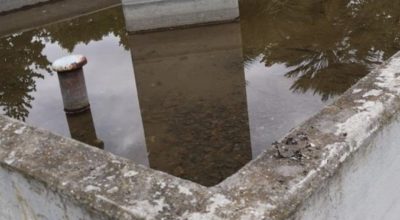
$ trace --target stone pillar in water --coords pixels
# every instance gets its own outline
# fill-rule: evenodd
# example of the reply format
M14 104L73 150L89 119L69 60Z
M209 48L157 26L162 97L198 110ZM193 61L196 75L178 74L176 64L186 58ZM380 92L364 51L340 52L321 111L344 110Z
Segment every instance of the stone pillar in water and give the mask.
M64 57L57 60L53 63L53 70L58 73L59 82L63 100L64 108L67 114L72 114L84 111L90 108L84 76L83 71L83 67L87 62L86 56L78 55L72 55L70 56Z
M72 138L93 146L103 149L105 144L97 137L90 107L86 86L83 70L83 66L87 63L86 57L79 55L70 55L56 60L53 64L53 70L57 71L65 111L70 132Z

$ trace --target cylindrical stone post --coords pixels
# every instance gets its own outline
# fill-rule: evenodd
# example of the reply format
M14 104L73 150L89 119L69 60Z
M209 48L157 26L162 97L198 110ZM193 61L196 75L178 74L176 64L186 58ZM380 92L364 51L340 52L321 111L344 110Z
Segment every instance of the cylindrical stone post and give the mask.
M90 108L84 76L83 71L83 67L87 62L86 57L81 55L71 55L59 59L54 62L52 66L54 71L58 73L59 82L61 90L64 105L64 109L67 114L73 114L77 113L82 112Z

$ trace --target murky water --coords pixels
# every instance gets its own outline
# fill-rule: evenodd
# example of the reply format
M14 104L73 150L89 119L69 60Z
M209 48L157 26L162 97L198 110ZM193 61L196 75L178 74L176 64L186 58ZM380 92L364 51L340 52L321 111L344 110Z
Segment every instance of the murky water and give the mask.
M66 136L72 137L148 166L208 186L216 184L235 172L294 127L314 114L360 79L372 68L399 50L400 3L387 0L374 1L316 0L282 1L265 1L257 0L241 2L241 22L237 23L128 36L124 29L124 20L121 8L115 8L92 15L28 32L20 33L0 39L0 99L1 113ZM70 53L86 55L89 61L84 70L92 110L76 116L65 116L57 75L50 70L51 62Z

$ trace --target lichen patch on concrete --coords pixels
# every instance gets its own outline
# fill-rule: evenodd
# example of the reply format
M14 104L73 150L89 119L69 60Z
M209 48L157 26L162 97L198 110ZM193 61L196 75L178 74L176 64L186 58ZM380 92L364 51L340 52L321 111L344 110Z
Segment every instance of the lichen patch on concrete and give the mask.
M363 95L364 99L366 97L374 96L378 96L384 93L383 92L382 90L381 90L373 89L369 91Z
M90 185L89 185L85 187L84 192L90 192L97 191L101 191L101 188L96 186Z
M24 126L21 127L14 131L14 133L19 135L23 133L26 127Z
M13 151L12 151L4 161L6 164L10 165L16 160L15 153L17 152Z

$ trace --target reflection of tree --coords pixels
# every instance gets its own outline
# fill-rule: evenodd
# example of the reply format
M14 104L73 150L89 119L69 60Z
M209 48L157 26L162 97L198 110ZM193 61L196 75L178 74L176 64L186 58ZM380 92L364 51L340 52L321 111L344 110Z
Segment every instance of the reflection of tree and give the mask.
M44 45L38 40L34 40L33 37L37 32L32 32L30 33L25 33L6 38L0 39L0 67L1 65L0 74L1 81L0 84L0 105L2 107L5 114L16 119L25 120L29 113L30 103L34 98L30 93L37 90L35 82L38 78L43 78L43 75L39 73L39 69L45 70L49 71L49 64L47 58L41 53L44 47Z
M400 34L398 30L400 26L400 2L388 0L375 0L353 1L353 3L348 0L300 0L296 1L280 0L256 0L252 1L243 1L241 5L241 16L245 57L248 62L262 54L262 61L268 66L278 63L285 63L290 69L285 76L297 78L292 87L293 91L305 92L310 89L321 95L324 100L335 95L341 94L368 72L370 68L388 58L400 48Z
M31 103L34 99L32 92L36 91L36 80L45 78L43 73L51 73L50 64L47 57L41 53L45 47L46 43L57 43L63 48L71 52L77 44L82 43L87 44L92 41L98 41L111 33L120 38L120 44L127 50L127 37L125 36L123 15L120 8L114 8L102 12L69 21L51 25L39 30L32 31L14 35L0 39L0 104L5 115L21 120L25 120L28 116Z
M124 17L120 7L110 9L88 16L81 17L76 19L47 27L44 29L43 36L49 36L52 43L56 42L63 48L68 50L68 52L72 52L77 44L82 43L87 44L92 41L100 41L105 36L112 33L120 39L120 44L126 49L128 49L127 39L125 29Z

